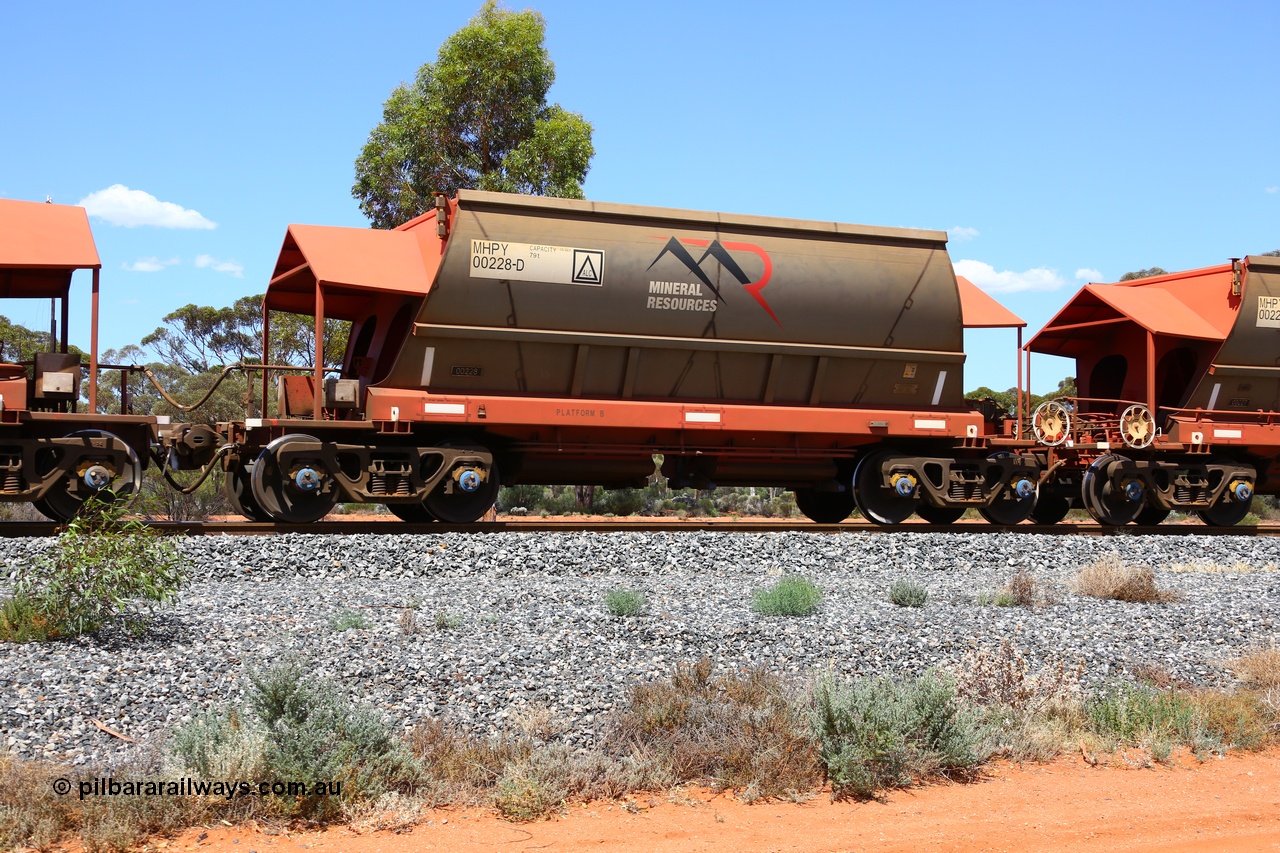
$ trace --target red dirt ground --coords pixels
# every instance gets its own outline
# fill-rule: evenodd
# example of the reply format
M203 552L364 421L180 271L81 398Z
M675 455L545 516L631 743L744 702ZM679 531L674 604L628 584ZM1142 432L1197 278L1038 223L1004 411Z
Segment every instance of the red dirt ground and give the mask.
M1078 756L1043 765L994 764L981 782L937 785L891 793L884 802L833 802L823 792L804 803L776 802L745 805L726 795L691 789L680 795L640 795L627 802L576 804L551 820L513 825L484 810L435 810L405 832L359 832L347 827L316 832L271 834L258 827L196 829L147 846L151 850L223 853L290 853L294 851L490 853L494 851L616 851L670 853L702 851L957 851L1036 851L1042 853L1093 851L1280 851L1280 752L1198 761L1183 755L1171 766L1141 767L1115 756L1104 766L1092 766Z

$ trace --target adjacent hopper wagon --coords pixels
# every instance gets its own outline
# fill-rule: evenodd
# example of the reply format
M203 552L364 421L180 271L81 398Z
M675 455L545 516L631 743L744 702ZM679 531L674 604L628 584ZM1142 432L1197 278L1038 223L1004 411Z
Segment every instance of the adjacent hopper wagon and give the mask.
M1032 429L1039 442L1041 462L1050 473L1035 514L1044 522L1057 521L1074 505L1087 509L1102 524L1159 523L1172 511L1194 512L1210 525L1235 525L1249 512L1254 494L1280 491L1277 457L1280 437L1280 257L1252 256L1217 266L1115 284L1086 286L1027 344L1028 350L1076 359L1079 397L1045 402L1032 413Z
M104 416L97 412L97 307L101 264L84 208L0 199L0 298L40 299L50 301L50 328L45 352L20 354L17 341L0 341L0 474L0 501L30 503L50 518L70 519L89 497L105 488L123 496L139 489L159 418L126 415ZM92 271L91 349L88 368L87 409L80 402L85 383L81 356L69 347L70 283L76 270Z

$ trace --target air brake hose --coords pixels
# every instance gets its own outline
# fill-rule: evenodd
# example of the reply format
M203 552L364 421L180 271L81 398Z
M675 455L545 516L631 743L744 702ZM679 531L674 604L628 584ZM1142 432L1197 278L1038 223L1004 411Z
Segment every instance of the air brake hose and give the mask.
M225 367L212 386L196 403L189 405L181 404L170 395L160 384L157 378L149 367L135 365L133 369L142 371L167 402L179 410L185 412L193 411L208 401L228 374L235 370L244 369L245 365L241 361Z
M183 495L191 494L201 486L213 471L221 457L227 454L236 445L228 443L218 448L211 460L202 470L200 475L194 483L188 486L184 486L176 481L172 476L168 465L158 452L152 450L152 457L161 471L168 484Z

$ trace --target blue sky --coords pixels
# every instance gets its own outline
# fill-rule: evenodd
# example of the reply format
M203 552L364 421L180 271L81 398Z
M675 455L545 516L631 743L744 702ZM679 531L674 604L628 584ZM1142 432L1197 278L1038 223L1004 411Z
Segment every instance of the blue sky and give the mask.
M557 81L550 97L594 123L596 154L585 190L595 200L950 230L952 261L1037 329L1087 280L1113 281L1126 271L1156 265L1175 271L1280 247L1280 73L1265 35L1280 30L1280 3L894 3L658 2L605 4L541 0ZM174 208L145 205L148 220L189 227L92 223L103 264L103 347L135 343L182 303L222 305L264 289L288 223L365 225L350 191L354 160L390 93L476 12L480 2L317 3L107 3L7 4L0 12L6 46L0 55L0 197L75 203L119 185L100 199L137 214L141 191ZM1013 385L1013 332L970 333L966 387ZM71 337L87 345L87 274L78 274ZM36 328L47 322L47 309L6 299L0 312ZM1035 390L1053 388L1071 365L1037 357Z

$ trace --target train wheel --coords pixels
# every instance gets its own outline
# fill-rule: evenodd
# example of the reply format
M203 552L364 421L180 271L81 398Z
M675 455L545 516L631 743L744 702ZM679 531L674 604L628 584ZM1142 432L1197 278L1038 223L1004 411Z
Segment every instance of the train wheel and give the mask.
M417 504L385 504L387 510L401 520L408 523L429 523L436 519L423 503Z
M257 503L252 494L252 474L253 464L240 465L226 472L224 489L228 502L233 510L251 521L267 522L272 519Z
M927 522L934 525L950 525L962 517L965 511L963 507L937 507L921 502L915 511L918 516Z
M821 492L811 489L797 489L795 492L797 508L812 521L822 524L834 524L843 521L852 513L856 506L853 496L848 492Z
M1010 526L1018 524L1030 517L1035 508L1038 496L1038 488L1032 478L1020 475L1015 482L1011 482L1007 488L1001 491L989 505L979 508L979 512L991 525ZM1012 456L1006 452L993 453L989 458L993 459Z
M329 513L336 504L338 493L335 488L324 489L324 472L318 460L294 460L287 471L280 463L280 453L294 445L318 440L310 436L295 434L280 437L268 444L254 463L250 479L254 501L273 520L284 523L305 524L317 521Z
M136 493L141 487L142 465L136 452L117 436L103 430L83 430L70 433L67 439L108 439L124 447L126 454L123 464L115 459L93 459L93 454L86 455L85 464L79 465L78 481L73 481L71 477L64 478L40 499L32 503L36 509L48 517L58 521L68 521L75 516L89 497L96 494L110 495L117 499L124 499Z
M425 501L425 511L444 523L465 524L474 522L481 518L496 502L501 485L496 459L491 465L486 479L480 479L477 472L472 471L473 477L468 477L466 468L460 476L452 477L452 493L444 493L445 482L441 482ZM472 491L467 490L467 485L473 485Z
M918 501L915 494L916 484L905 478L899 480L899 486L887 487L882 484L881 470L883 463L897 456L885 451L874 451L861 458L856 466L853 477L854 496L857 507L867 519L882 525L900 524L915 511Z
M1135 523L1142 526L1154 526L1160 524L1167 518L1171 511L1151 504L1143 508L1141 512L1136 516Z
M1085 472L1081 481L1082 502L1092 517L1101 524L1112 526L1122 526L1133 522L1145 507L1145 501L1139 492L1139 498L1134 499L1114 489L1105 471L1106 467L1113 462L1128 462L1128 458L1115 454L1107 454L1094 461Z
M1228 527L1238 525L1251 510L1252 496L1247 501L1225 501L1221 500L1208 509L1200 510L1196 513L1206 525L1218 527Z
M1068 499L1059 495L1042 495L1037 499L1036 504L1031 513L1031 517L1036 523L1046 525L1056 524L1065 518L1071 507Z

